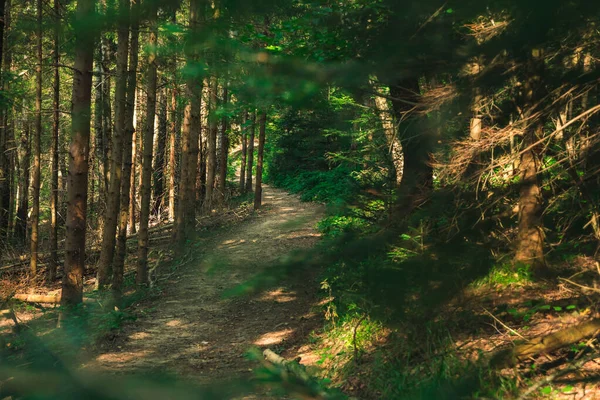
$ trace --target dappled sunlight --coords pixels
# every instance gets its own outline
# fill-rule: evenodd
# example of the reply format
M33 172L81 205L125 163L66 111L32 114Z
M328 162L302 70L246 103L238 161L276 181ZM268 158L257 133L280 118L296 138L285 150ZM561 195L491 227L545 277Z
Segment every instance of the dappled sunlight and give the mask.
M135 332L129 336L130 339L135 340L142 340L147 339L151 336L149 333L145 332Z
M178 327L182 325L182 322L179 320L172 320L166 323L166 325L170 327Z
M122 364L148 357L153 351L147 350L141 350L134 352L126 352L128 351L120 352L116 352L103 354L97 357L96 360L103 363L117 364L120 363Z
M295 292L285 292L283 288L278 288L278 289L267 292L260 297L260 301L270 301L280 303L285 303L293 301L297 299Z
M281 330L267 333L263 335L257 340L254 343L255 345L260 346L270 346L281 343L285 340L290 336L291 336L294 330L289 328L287 329Z

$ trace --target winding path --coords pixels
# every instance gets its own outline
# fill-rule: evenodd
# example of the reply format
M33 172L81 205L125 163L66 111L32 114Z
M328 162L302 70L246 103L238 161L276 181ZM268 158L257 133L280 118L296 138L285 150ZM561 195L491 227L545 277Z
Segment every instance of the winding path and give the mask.
M290 357L297 357L307 350L306 342L309 334L320 323L319 314L315 307L318 286L314 281L315 276L308 271L275 282L266 289L239 296L224 296L225 291L246 283L269 267L282 261L298 250L312 248L320 238L314 227L325 211L322 206L301 202L295 195L264 185L264 207L261 212L238 224L205 235L196 244L200 254L196 261L181 268L165 285L165 290L161 298L139 306L137 320L125 326L122 332L86 367L119 374L147 372L168 373L202 383L211 383L224 379L248 377L256 364L246 360L245 353L251 346L269 347Z

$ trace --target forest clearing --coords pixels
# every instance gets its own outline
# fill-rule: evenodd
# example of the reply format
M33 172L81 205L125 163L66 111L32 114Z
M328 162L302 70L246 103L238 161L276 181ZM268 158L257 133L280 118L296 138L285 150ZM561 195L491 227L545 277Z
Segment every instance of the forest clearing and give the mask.
M600 51L600 1L577 0L0 0L0 400L35 399L526 399L600 399Z

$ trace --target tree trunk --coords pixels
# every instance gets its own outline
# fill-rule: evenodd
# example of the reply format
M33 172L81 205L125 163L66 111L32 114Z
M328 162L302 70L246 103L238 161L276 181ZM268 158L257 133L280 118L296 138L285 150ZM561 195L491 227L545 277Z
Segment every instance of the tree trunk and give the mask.
M62 305L74 305L82 302L83 279L85 256L86 219L87 209L88 161L90 134L91 95L94 39L95 35L86 28L89 20L93 17L95 8L95 0L78 0L74 25L75 29L75 56L72 97L72 133L70 149L67 220L66 227L66 246L64 272L61 301Z
M394 176L395 188L399 189L401 185L403 175L404 163L404 156L402 146L394 125L392 112L387 99L384 97L379 95L375 95L375 103L379 117L381 121L386 142L391 158L391 163L394 168Z
M129 0L119 0L119 12L116 81L115 94L115 129L112 142L110 182L105 217L105 224L102 241L102 248L98 266L96 288L101 289L110 282L115 251L117 225L120 208L120 198L122 174L123 150L123 139L125 135L125 119L128 59L129 37L129 12L130 4Z
M205 202L206 210L210 211L212 207L213 195L213 191L215 183L216 169L216 144L218 124L218 120L216 115L217 103L217 97L218 81L216 77L211 78L210 102L209 121L209 127L207 145L207 176Z
M59 261L58 258L58 197L59 143L59 133L60 115L59 111L60 101L60 76L59 71L60 55L59 51L60 15L60 0L54 0L55 25L54 28L54 65L53 100L53 124L52 147L51 195L50 203L51 215L51 231L50 235L51 257L49 272L49 281L52 282L56 278L56 274Z
M431 150L428 136L415 131L410 114L419 96L419 83L418 78L414 77L399 82L395 85L390 85L390 94L392 98L392 105L398 129L397 135L403 150L404 160L404 165L402 177L402 183L398 195L399 201L397 206L403 215L407 214L418 205L423 196L433 188L433 169L429 163L429 154Z
M153 214L159 216L162 210L165 194L164 180L165 176L165 161L167 132L167 102L165 89L163 88L160 93L158 104L158 116L157 145L156 153L154 157L154 185L153 183L154 197Z
M200 101L202 86L197 76L188 76L186 84L186 94L188 101L184 111L184 118L182 130L182 139L181 182L179 188L180 199L176 214L176 239L179 251L183 250L186 241L193 236L195 229L195 185L198 166L198 142L200 137L198 132L199 124ZM190 36L188 40L193 40L194 35L198 28L200 4L199 0L190 0ZM193 68L196 64L197 52L192 48L187 55L187 65Z
M543 205L542 193L538 181L538 171L539 167L538 146L521 153L520 164L521 183L519 199L518 230L515 259L515 263L529 265L537 274L545 267L544 255L544 238L542 217ZM541 73L543 66L542 50L534 49L528 62L529 76L524 85L526 110L527 115L533 115L535 106L539 98L542 89L541 80ZM538 119L531 122L524 133L523 146L527 148L532 146L543 132L543 121Z
M260 208L262 204L262 180L263 166L264 150L266 127L266 111L262 110L259 116L259 139L257 160L256 173L255 195L254 204L254 209L256 210Z
M251 117L250 132L250 136L248 141L247 152L247 157L246 180L246 192L252 192L252 175L253 171L254 151L255 132L256 124L256 113L254 110Z
M241 127L241 141L242 147L241 154L240 177L239 186L242 193L245 191L245 184L246 176L245 178L246 169L247 147L248 137L247 133L248 127L247 125L248 121L248 113L246 110L244 113L242 126Z
M169 131L169 164L168 168L169 172L169 196L168 215L169 221L174 221L175 217L176 188L176 184L178 176L177 163L177 155L179 130L177 102L177 89L176 82L174 82L174 86L171 91L171 99L169 107L169 115L168 119L170 122Z
M113 270L112 289L116 299L120 299L123 281L124 267L127 250L126 242L127 238L127 230L129 219L130 196L132 169L132 146L134 130L134 112L137 81L138 56L139 40L139 23L140 5L137 0L131 7L131 37L129 53L129 64L127 76L127 80L125 114L125 125L123 141L122 177L121 186L119 222L117 240L117 250Z
M227 117L225 115L222 119L222 123L221 127L220 136L221 147L220 152L219 172L218 187L220 199L221 203L225 200L226 182L227 175L229 144L229 139L227 135L228 123ZM228 99L228 95L227 82L225 82L223 92L223 107L227 107Z
M148 284L148 270L147 266L148 244L148 229L150 210L152 167L153 140L156 105L157 77L157 72L156 51L158 31L157 20L157 4L151 3L148 17L149 29L150 27L149 41L150 51L148 59L147 82L147 95L146 126L143 138L142 182L141 193L140 223L138 237L138 260L136 282L139 286Z
M4 238L8 231L9 220L8 215L10 197L9 168L7 155L7 133L5 128L1 126L0 133L0 238ZM0 60L3 60L4 48L6 46L4 38L5 34L5 18L0 19ZM6 8L6 0L0 0L0 15L4 17ZM0 73L4 72L0 65Z
M26 112L27 107L23 106L23 125L20 140L18 160L19 168L17 209L15 226L14 231L14 237L23 244L27 242L27 217L29 205L30 161L31 156L30 141L30 124L27 119Z
M102 36L101 54L102 62L102 85L103 113L102 111L103 126L102 130L103 134L103 140L104 147L102 150L102 159L104 175L103 179L105 198L105 203L108 202L110 179L110 157L112 145L111 146L113 132L111 96L111 89L112 83L110 67L111 59L110 46L111 48L111 42L107 36ZM106 204L103 206L106 208Z
M103 126L104 98L103 100L103 80L101 60L101 52L97 51L95 66L95 78L94 85L95 89L94 110L94 122L95 152L94 159L97 164L97 168L98 192L97 200L95 210L97 223L96 225L100 232L102 232L104 225L103 219L106 202L106 191L105 150Z
M37 54L36 77L35 130L33 145L32 195L31 226L30 269L31 275L36 275L38 266L39 227L40 200L41 150L42 122L42 64L43 60L42 47L42 0L37 0Z
M132 140L132 158L133 164L131 172L130 191L130 200L129 223L130 230L132 234L137 232L136 225L137 193L138 186L136 180L137 173L136 171L141 162L140 163L141 146L140 144L144 127L142 106L143 100L143 91L138 88L136 96L136 100L134 116L135 128Z

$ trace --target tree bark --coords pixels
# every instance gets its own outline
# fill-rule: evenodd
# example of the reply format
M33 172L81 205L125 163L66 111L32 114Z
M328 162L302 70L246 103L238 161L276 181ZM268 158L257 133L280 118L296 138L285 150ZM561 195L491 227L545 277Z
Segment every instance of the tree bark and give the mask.
M225 200L226 182L227 175L229 144L229 139L227 134L228 124L228 120L226 116L222 117L222 122L220 134L220 139L221 145L220 154L218 187L220 199L221 203ZM228 99L228 93L227 82L225 82L223 92L223 107L227 107Z
M118 44L117 51L117 77L115 89L115 129L112 139L110 183L109 187L102 242L102 249L98 265L97 279L96 284L97 289L102 289L110 282L115 251L117 225L120 208L120 198L122 174L123 150L123 140L126 134L125 129L125 119L126 99L129 38L129 16L130 0L119 0Z
M262 178L263 168L264 150L266 127L266 111L260 111L259 120L259 139L257 159L256 174L255 194L254 203L254 209L256 210L260 208L262 204Z
M375 103L379 117L381 121L386 142L391 159L391 163L394 169L394 180L396 189L400 188L402 181L404 165L404 156L401 142L394 126L393 115L387 99L380 95L375 95Z
M242 193L245 191L246 169L247 147L248 137L247 132L248 128L247 123L249 122L248 117L248 113L246 110L244 113L242 126L241 127L241 141L242 147L241 154L240 177L239 186Z
M216 144L218 124L218 120L216 115L217 103L217 97L218 81L216 77L211 78L209 121L209 127L207 145L207 176L205 201L205 206L206 210L210 211L212 206L213 196L213 191L215 183L216 169Z
M429 163L429 155L431 148L427 134L415 132L414 125L414 119L410 115L414 106L408 103L417 103L420 91L418 77L413 77L399 82L390 86L390 94L392 98L392 106L398 129L397 135L403 150L404 160L402 183L398 192L398 202L397 207L404 216L418 205L423 196L427 194L433 187L433 169Z
M111 93L111 89L112 83L110 67L111 59L110 46L111 48L111 41L107 36L103 36L101 40L101 51L103 80L102 89L103 109L102 113L103 125L102 131L104 148L102 150L102 159L104 175L103 179L105 198L105 203L107 203L109 190L111 169L110 160L112 144L113 128ZM103 206L106 208L106 204Z
M163 206L165 194L164 180L165 176L165 162L167 131L167 103L165 89L163 88L160 93L158 103L157 102L158 109L157 118L158 116L157 144L156 153L154 157L154 182L153 186L154 196L153 214L158 215L161 213Z
M9 169L7 154L7 132L3 126L0 130L0 238L3 238L8 232L9 219L8 215L10 198ZM5 18L0 19L0 60L3 60L4 56L5 38ZM4 17L6 9L6 0L0 0L0 15ZM1 65L0 68L0 73L4 72Z
M66 227L66 246L61 305L74 305L82 302L83 279L85 256L86 219L87 211L88 159L89 154L91 99L92 75L94 40L95 35L89 31L88 24L94 13L95 5L95 0L78 0L74 24L75 36L75 56L72 97L72 132L70 150L68 193L68 203Z
M137 268L136 283L141 286L148 284L148 270L147 266L148 244L148 229L150 210L152 169L153 138L156 107L157 75L156 47L158 42L157 9L157 5L151 2L148 18L148 22L150 30L149 37L149 44L151 48L148 59L147 82L147 94L146 125L143 140L142 180L141 195L140 221L138 237L138 261Z
M179 203L176 212L176 221L175 238L178 245L178 251L182 251L186 242L193 236L195 229L195 185L198 166L198 142L200 137L198 132L199 124L200 101L202 86L197 76L188 76L186 83L186 96L188 100L184 112L184 117L182 129L182 139L181 182L179 186ZM200 6L199 0L190 0L190 16L189 21L190 29L189 44L193 43L195 33L198 29ZM186 55L187 59L186 65L193 69L197 62L197 51L190 45Z
M541 190L538 180L539 158L538 154L539 148L533 147L521 154L520 163L520 171L521 179L519 197L518 230L515 258L515 263L529 265L535 273L542 272L545 265L544 254L544 238L542 217L543 205L543 199ZM536 103L540 97L541 87L541 74L543 66L542 50L534 49L528 62L528 71L529 75L524 85L525 94L524 98L527 116L533 115ZM543 132L543 121L535 118L526 129L523 139L523 146L527 148L532 146L538 139Z
M177 103L177 85L174 81L174 86L171 91L171 99L169 107L169 116L168 120L170 121L169 132L169 196L168 215L169 221L175 221L176 185L177 179L179 175L177 159L177 155L179 146L178 139L180 128Z
M40 200L41 150L42 120L42 64L43 60L42 47L42 0L37 0L37 55L36 76L35 131L33 145L32 193L31 226L30 269L31 275L36 275L38 266L39 227Z
M59 72L60 54L59 44L60 24L60 0L54 0L55 25L54 28L54 65L53 100L52 157L51 186L51 197L50 201L51 217L51 223L50 242L51 250L49 274L49 281L51 282L55 280L59 261L58 256L58 196L59 144L59 133L60 115L59 111L60 101L60 76Z
M252 192L252 175L253 171L254 151L255 132L256 124L256 112L252 111L251 121L250 128L250 136L248 141L247 154L246 183L246 192Z
M20 139L18 162L19 166L17 210L14 232L14 237L23 244L27 242L27 217L29 205L29 193L31 153L30 144L30 124L27 118L25 110L28 108L23 106L23 124Z
M117 240L117 249L113 269L112 289L116 299L120 299L123 281L124 267L127 250L126 242L127 238L127 230L129 219L130 197L132 170L132 146L134 131L134 113L137 78L139 38L139 30L140 4L136 0L131 7L131 36L129 52L129 64L127 76L127 80L125 114L125 125L123 141L122 177L121 186L119 222Z

